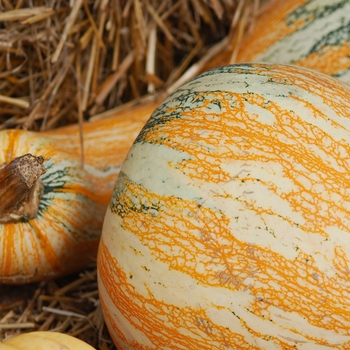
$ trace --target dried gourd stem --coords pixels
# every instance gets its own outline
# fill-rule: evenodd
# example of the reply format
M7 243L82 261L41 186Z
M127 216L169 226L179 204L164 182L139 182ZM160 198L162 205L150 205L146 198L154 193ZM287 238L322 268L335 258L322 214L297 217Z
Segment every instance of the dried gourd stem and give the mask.
M39 177L47 171L43 165L44 158L40 156L37 157L27 153L26 155L16 158L9 163L0 167L0 223L4 223L12 221L26 220L36 216L38 210L40 195L43 187L39 179Z

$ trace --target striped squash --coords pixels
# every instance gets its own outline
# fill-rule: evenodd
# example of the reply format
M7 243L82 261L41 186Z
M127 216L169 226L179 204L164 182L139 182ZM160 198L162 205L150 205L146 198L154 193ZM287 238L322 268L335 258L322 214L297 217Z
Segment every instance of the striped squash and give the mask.
M152 102L110 118L85 124L83 128L85 157L84 167L82 169L80 143L78 126L70 126L52 131L38 133L21 130L0 130L0 164L6 165L14 158L28 153L45 158L46 173L40 178L43 186L41 197L39 202L37 215L32 219L0 223L0 283L23 283L43 280L78 271L96 259L98 244L106 208L122 163L131 145L154 109L157 102Z
M315 69L338 78L350 84L350 0L278 0L269 2L262 15L255 23L255 28L252 33L248 34L243 43L237 57L237 62L265 62L281 64L293 64Z
M283 65L255 64L238 64L210 70L189 81L168 97L155 111L137 138L123 164L105 217L98 255L98 278L100 297L107 325L118 349L183 349L194 350L239 349L298 349L350 349L350 305L349 301L350 227L350 181L350 92L346 85L330 77L305 68Z

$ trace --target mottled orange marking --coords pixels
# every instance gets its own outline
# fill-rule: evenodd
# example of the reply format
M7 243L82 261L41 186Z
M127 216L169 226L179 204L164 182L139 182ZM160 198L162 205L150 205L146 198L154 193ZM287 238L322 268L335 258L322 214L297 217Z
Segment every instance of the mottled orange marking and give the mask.
M36 247L37 251L42 254L38 254L37 263L37 269L41 269L40 266L47 262L53 269L53 270L57 269L57 265L59 265L58 257L53 245L49 240L47 235L45 235L45 229L43 229L42 224L36 220L32 220L28 223L32 229L30 233L36 241L33 246ZM28 255L28 247L23 247L25 251L22 251L23 256ZM30 264L26 267L29 271ZM43 261L45 256L45 262ZM42 255L41 259L39 257Z
M234 290L247 290L247 297L252 298L251 310L254 314L266 319L274 318L268 311L270 305L302 315L309 323L321 328L333 330L340 334L350 335L349 320L349 299L348 268L344 271L343 266L336 262L333 267L335 271L334 277L329 277L316 266L314 258L300 251L296 260L290 260L268 248L265 248L253 243L242 242L235 238L235 233L229 229L230 219L223 214L207 208L203 205L199 208L197 203L171 197L162 197L154 193L150 193L141 187L131 183L127 184L119 202L124 208L148 207L152 204L157 205L157 215L150 211L128 210L123 214L123 225L125 229L139 238L141 242L150 248L155 258L169 265L170 268L185 273L204 285L223 287ZM344 253L339 246L334 252L338 259L344 259ZM197 272L197 262L205 265L204 272ZM132 203L135 196L140 199L138 204ZM106 286L113 281L105 281ZM265 230L267 236L272 233ZM252 205L251 210L256 210ZM236 219L239 220L239 212ZM113 294L111 289L109 295Z
M203 67L202 72L212 68L238 62L254 62L255 56L265 51L270 46L280 39L287 36L303 26L305 21L297 21L292 25L288 25L285 20L286 15L307 2L307 0L294 0L292 1L276 0L267 2L265 6L263 6L258 17L254 21L253 26L253 30L248 30L242 41L237 44L235 40L229 41L225 51L221 52L212 59L207 65ZM233 62L232 61L232 55L238 47L238 53ZM273 16L271 16L271 12L273 12Z
M286 16L293 11L307 2L307 0L296 0L290 1L279 0L268 2L254 24L254 31L247 34L240 46L236 62L254 62L254 57L264 51L276 42L303 27L305 21L301 20L297 21L292 25L288 24L286 20Z
M78 197L73 200L68 200L64 198L57 198L53 199L52 205L49 210L43 213L44 219L41 220L45 221L54 231L60 232L59 237L60 240L65 240L68 246L74 242L94 240L96 239L96 233L92 237L87 234L87 231L93 232L98 231L102 225L105 210L104 206L98 206L95 202L90 202ZM67 204L70 208L70 210L66 210ZM66 228L62 231L62 225Z
M16 156L16 151L18 147L17 141L20 136L22 132L21 130L8 130L6 139L2 142L2 148L3 146L2 152L3 156L1 157L3 158L0 164L8 163L12 161ZM7 140L7 146L5 150L4 146L6 143ZM23 155L25 154L20 154Z
M143 332L156 349L166 348L196 350L200 349L211 350L215 347L220 348L249 349L256 350L260 348L247 342L243 336L233 330L212 323L208 317L205 309L196 309L189 307L179 308L175 305L167 304L161 300L156 300L151 293L147 296L140 295L133 286L115 258L110 254L107 246L101 241L98 259L100 278L115 306L137 330ZM107 319L118 338L114 338L117 347L123 348L127 346L134 349L145 350L150 348L139 343L135 340L129 342L123 333L118 329L118 325L115 317L104 303L102 297L102 305ZM274 337L260 333L250 328L241 319L241 322L254 337L264 338L287 350L295 347ZM186 329L189 334L183 334L181 329Z
M101 183L101 179L91 176L89 180L90 184L89 183L85 184L82 183L68 184L67 187L61 188L58 191L62 193L71 193L75 194L78 193L85 197L90 199L97 203L101 203L102 204L107 205L110 198L110 194L111 188L109 188L109 191L104 191L105 189L101 187L101 192L96 192L96 188L98 188L98 184ZM116 180L114 175L112 180ZM90 186L92 182L95 186Z
M96 258L97 245L99 240L93 237L89 240L88 236L84 237L83 233L73 235L70 230L62 230L62 223L68 224L71 220L66 217L61 217L61 220L52 218L53 212L39 220L33 219L26 223L9 223L5 225L0 236L0 245L2 248L2 253L0 256L0 263L2 274L2 281L6 283L9 282L13 283L25 279L36 279L38 275L43 279L68 273L73 270L78 270ZM77 221L75 229L80 233L81 222Z
M202 105L191 110L180 112L182 118L175 118L164 124L157 125L145 136L145 140L151 143L164 145L190 155L192 159L185 159L180 163L169 162L170 166L193 178L205 183L210 182L223 185L233 180L232 175L223 170L224 165L234 160L246 161L275 162L283 167L285 177L293 182L293 191L285 192L272 183L267 184L269 190L287 201L294 210L302 215L306 223L290 223L299 225L303 230L328 236L325 231L327 227L336 225L341 230L350 231L350 220L345 220L350 199L347 190L350 186L350 179L345 175L349 170L350 147L345 140L340 142L335 140L313 124L304 121L304 116L299 116L292 110L284 108L273 101L273 97L269 100L257 94L225 92L226 91L208 93L204 92L195 96L199 99L204 99ZM347 115L342 101L347 99L348 90L336 88L336 82L330 79L325 85L324 77L313 79L313 73L303 72L303 80L295 68L285 67L284 73L280 75L275 71L271 84L291 84L320 97L323 101L341 116ZM297 101L305 105L305 109L316 120L320 118L327 121L334 127L344 131L344 126L333 120L328 121L329 117L317 107L295 95L290 95L288 99ZM259 121L258 115L247 112L248 105L258 106L270 112L276 120L272 126ZM208 106L214 103L221 103L221 113L210 112ZM265 212L269 215L279 215L264 208L254 208L254 202L251 206L261 215ZM240 174L238 181L253 182L258 179ZM168 114L183 107L176 106L165 112ZM330 96L333 91L337 91L337 98ZM338 195L340 200L334 201L334 194ZM283 142L282 136L292 142ZM261 75L269 71L261 69ZM317 153L322 149L323 155ZM320 192L319 186L325 189Z
M1 260L1 266L7 276L12 269L12 265L16 263L16 259L14 262L11 257L15 256L14 251L14 250L16 246L14 240L15 236L14 234L14 230L15 228L13 223L7 225L5 230L3 230L1 238L2 242L1 248L5 254L3 252L0 256ZM19 268L17 266L17 273L19 272ZM10 256L10 258L7 257Z
M315 52L308 56L300 60L292 63L294 64L306 67L315 69L329 75L335 75L344 70L350 69L350 47L348 43L343 43L343 44L332 46L328 46L324 48L319 52Z
M269 2L261 13L254 24L254 29L250 32L248 32L240 44L237 56L235 62L230 62L230 57L234 48L232 48L227 52L220 54L216 59L220 65L239 62L251 62L262 61L257 57L263 54L272 46L279 41L287 40L289 35L296 33L305 26L304 21L299 21L290 26L287 21L289 14L306 4L307 0L300 0L288 1L278 0ZM313 52L299 60L293 61L288 58L288 52L284 53L288 63L306 67L314 69L330 75L338 76L342 71L350 69L350 49L349 42L343 38L339 38L345 42L336 43L328 45L325 44L317 48L317 52ZM275 63L282 63L271 57L269 61ZM299 39L303 40L303 32L301 30ZM309 52L313 49L311 41L310 43ZM308 20L313 20L313 18L308 18ZM320 17L320 21L325 20Z

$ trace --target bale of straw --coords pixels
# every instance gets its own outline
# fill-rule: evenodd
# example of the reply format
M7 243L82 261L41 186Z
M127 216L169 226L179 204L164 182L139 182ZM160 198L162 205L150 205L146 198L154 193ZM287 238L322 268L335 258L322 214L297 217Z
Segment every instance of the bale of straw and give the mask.
M248 14L252 17L260 5L260 0L64 0L10 1L0 1L0 128L20 128L36 130L45 130L87 119L150 93L155 93L172 85L194 62L210 53L212 47L233 30L242 32L242 18Z

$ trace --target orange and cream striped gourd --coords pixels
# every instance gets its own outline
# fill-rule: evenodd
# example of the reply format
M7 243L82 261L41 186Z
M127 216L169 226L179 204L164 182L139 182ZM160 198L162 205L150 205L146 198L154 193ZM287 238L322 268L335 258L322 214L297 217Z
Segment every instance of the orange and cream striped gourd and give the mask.
M276 0L268 2L261 16L254 23L254 30L247 34L240 47L236 62L265 62L281 64L293 64L315 69L338 78L350 84L350 0Z
M78 271L96 260L97 250L105 211L114 185L122 163L131 145L157 104L158 102L154 101L104 120L83 124L85 162L83 167L81 160L81 151L78 125L70 126L45 132L33 132L22 130L0 130L0 166L9 164L12 159L28 153L44 157L46 172L40 179L42 186L37 214L28 220L26 218L0 223L0 283L24 283L43 280Z
M252 64L239 64L213 69L191 80L169 96L155 111L135 141L122 167L106 215L98 255L98 277L100 297L107 325L118 350L132 349L213 350L219 349L314 350L350 348L350 269L350 191L350 91L344 83L312 70L286 65Z

